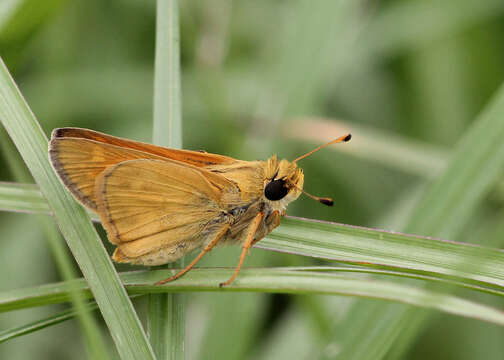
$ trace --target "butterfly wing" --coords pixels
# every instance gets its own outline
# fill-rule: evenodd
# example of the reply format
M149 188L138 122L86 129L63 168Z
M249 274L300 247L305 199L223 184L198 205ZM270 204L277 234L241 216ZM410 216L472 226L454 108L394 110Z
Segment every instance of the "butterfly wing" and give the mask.
M231 158L219 155L185 150L176 150L119 138L89 130L76 128L60 128L53 131L49 147L50 160L57 173L63 182L80 202L93 210L97 209L94 187L96 177L108 167L127 160L144 159L155 159L159 160L168 159L178 161L198 167L222 164L230 164L237 161Z
M204 167L209 165L228 164L234 163L235 159L226 156L196 151L173 149L116 137L91 130L78 128L60 128L54 130L52 134L52 139L61 138L88 139L100 143L113 145L154 155L190 164L199 167Z
M142 159L122 162L108 168L97 177L95 187L97 210L110 241L118 246L114 255L115 261L149 265L156 265L174 261L188 252L200 246L225 224L231 220L221 201L223 194L239 196L239 191L233 183L218 175L196 167L169 160L150 160Z

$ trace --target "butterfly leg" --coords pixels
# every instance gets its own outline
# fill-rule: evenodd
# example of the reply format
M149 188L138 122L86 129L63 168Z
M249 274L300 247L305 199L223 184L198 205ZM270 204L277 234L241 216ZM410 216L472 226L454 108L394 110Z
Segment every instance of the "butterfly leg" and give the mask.
M254 245L277 227L279 226L281 218L280 212L278 210L274 210L270 215L265 218L265 226L260 229L261 230L262 230L260 234L258 232L258 234L253 241L252 246L254 246Z
M155 283L155 285L161 285L168 282L175 280L182 276L194 267L195 264L208 252L215 246L216 246L220 239L225 235L228 230L230 226L229 224L225 224L218 232L214 239L205 246L205 247L195 259L183 269L176 274L168 278Z
M236 277L240 271L243 264L248 251L254 242L255 235L259 226L261 223L264 216L262 212L259 212L252 222L250 226L248 234L245 242L242 248L242 252L240 256L239 262L232 276L225 282L218 285L221 287L226 286L232 283L232 282Z

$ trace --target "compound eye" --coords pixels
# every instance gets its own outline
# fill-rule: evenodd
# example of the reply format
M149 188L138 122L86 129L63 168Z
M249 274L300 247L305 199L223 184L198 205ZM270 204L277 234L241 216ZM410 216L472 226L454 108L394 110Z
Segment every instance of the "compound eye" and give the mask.
M288 192L288 188L285 185L285 181L281 179L277 179L279 180L273 180L269 182L266 186L264 190L264 194L267 199L273 201L275 201L280 200L286 196Z

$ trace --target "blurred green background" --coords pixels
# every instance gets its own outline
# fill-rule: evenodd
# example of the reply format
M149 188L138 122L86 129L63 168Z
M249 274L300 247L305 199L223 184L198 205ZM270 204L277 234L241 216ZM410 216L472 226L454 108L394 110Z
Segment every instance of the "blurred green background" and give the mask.
M291 215L398 230L425 186L443 170L452 148L504 79L504 2L500 0L401 0L318 0L314 1L286 0L181 0L180 9L184 149L201 149L246 160L264 159L275 153L290 160L328 140L351 130L353 142L329 148L299 163L305 171L305 190L315 194L335 198L335 207L327 208L305 197L288 207ZM155 2L142 0L0 0L0 52L47 135L54 127L71 126L88 128L148 142L152 135L153 58L155 38ZM188 294L186 359L309 359L317 348L328 358L337 358L339 334L328 331L344 318L354 299L257 294L192 294ZM31 215L0 213L0 291L60 280L47 245L35 219ZM410 359L500 359L504 358L503 330L494 325L437 314L403 358ZM0 359L86 359L86 355L75 320L0 344ZM504 186L496 186L457 241L476 239L481 243L501 248L504 229L501 224ZM19 181L22 162L2 129L1 134L0 181ZM255 249L247 259L246 266L279 266L311 264L313 260ZM47 307L0 315L0 330L48 316L63 307ZM239 249L220 249L207 256L201 266L235 266ZM317 317L317 306L335 315L332 319ZM144 300L137 300L138 309L142 312Z

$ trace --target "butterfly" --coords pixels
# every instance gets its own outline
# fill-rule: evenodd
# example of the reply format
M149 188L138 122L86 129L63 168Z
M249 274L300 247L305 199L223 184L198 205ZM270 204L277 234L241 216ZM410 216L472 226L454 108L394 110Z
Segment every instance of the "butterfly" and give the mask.
M172 262L197 249L201 249L200 253L183 269L169 278L158 282L162 284L176 279L188 272L204 255L217 245L238 244L242 249L238 264L232 276L219 286L230 285L238 274L251 247L278 226L288 204L295 200L303 193L326 205L333 205L332 199L313 196L303 191L304 177L303 170L296 165L298 161L331 144L350 141L351 135L347 134L329 142L292 161L278 159L275 155L264 161L244 161L221 155L197 151L172 149L112 136L91 130L78 128L58 128L53 131L49 145L49 158L54 169L65 186L81 204L97 213L111 243L117 246L112 256L115 262L153 266Z

